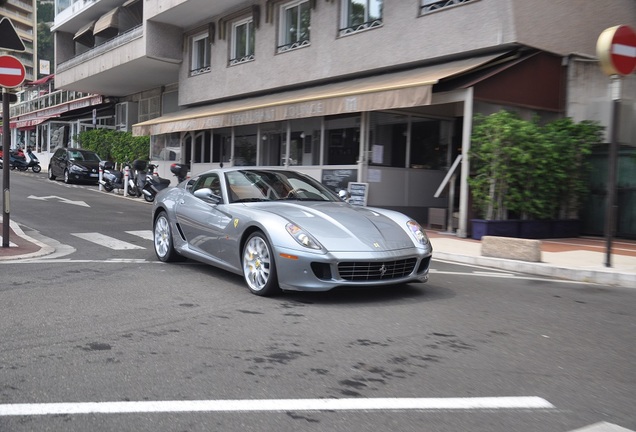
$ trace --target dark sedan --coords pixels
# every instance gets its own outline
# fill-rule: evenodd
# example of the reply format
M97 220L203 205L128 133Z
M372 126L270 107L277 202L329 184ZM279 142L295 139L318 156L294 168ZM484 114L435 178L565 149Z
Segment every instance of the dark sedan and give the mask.
M52 156L49 164L48 173L48 179L53 180L59 177L63 178L65 183L79 182L94 183L98 183L98 178L100 157L95 152L88 150L76 148L58 148Z

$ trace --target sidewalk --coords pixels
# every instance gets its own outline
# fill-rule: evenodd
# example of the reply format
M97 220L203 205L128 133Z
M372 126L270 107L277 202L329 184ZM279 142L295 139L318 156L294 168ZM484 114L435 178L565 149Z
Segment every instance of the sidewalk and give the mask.
M636 241L619 239L613 239L610 259L611 267L606 267L606 239L598 237L584 237L541 240L541 262L530 262L487 257L481 256L481 241L458 238L454 234L438 231L426 230L434 249L433 259L444 260L505 270L517 273L524 273L584 282L596 283L631 288L636 288Z
M459 238L453 234L434 230L426 230L434 249L433 260L443 260L504 270L512 272L554 277L563 279L632 288L636 288L636 241L615 239L612 243L611 267L606 267L606 239L594 237L583 237L541 240L542 261L538 263L486 257L481 256L481 241ZM54 253L54 248L38 241L26 235L15 221L10 221L10 247L4 248L0 242L0 261L31 259Z

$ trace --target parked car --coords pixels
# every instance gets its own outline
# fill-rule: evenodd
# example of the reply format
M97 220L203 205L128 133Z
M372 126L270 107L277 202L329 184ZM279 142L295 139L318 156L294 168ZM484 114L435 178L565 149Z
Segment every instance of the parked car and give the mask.
M48 179L53 180L59 177L63 179L65 183L79 182L94 183L98 183L99 167L100 158L95 152L88 150L76 148L58 148L51 157L48 170Z
M338 287L368 287L427 281L432 247L422 227L408 216L392 210L350 205L329 189L311 177L295 171L235 167L207 171L174 187L160 191L154 202L152 221L155 253L161 261L167 262L186 257L242 275L252 293L265 296L274 294L281 290L325 291Z

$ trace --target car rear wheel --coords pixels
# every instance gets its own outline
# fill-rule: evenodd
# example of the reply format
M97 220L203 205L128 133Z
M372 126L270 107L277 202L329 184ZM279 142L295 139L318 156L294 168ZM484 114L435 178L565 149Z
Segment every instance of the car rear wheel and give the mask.
M257 231L248 238L243 249L242 259L244 278L251 292L260 296L271 296L281 291L278 284L276 268L271 246L262 232Z
M179 260L180 256L174 248L170 224L168 220L166 212L162 211L155 220L153 230L153 237L155 253L160 261L165 262L170 262Z
M56 178L56 177L53 173L52 168L49 164L48 173L48 179L51 180L55 180Z

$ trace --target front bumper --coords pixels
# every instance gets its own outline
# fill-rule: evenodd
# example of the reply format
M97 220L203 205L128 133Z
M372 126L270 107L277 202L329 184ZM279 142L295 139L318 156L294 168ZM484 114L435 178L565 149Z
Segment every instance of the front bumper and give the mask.
M386 286L412 282L427 282L433 248L414 248L404 250L361 253L342 252L319 254L292 249L276 248L276 265L280 289L295 291L326 291L339 287L369 287Z

